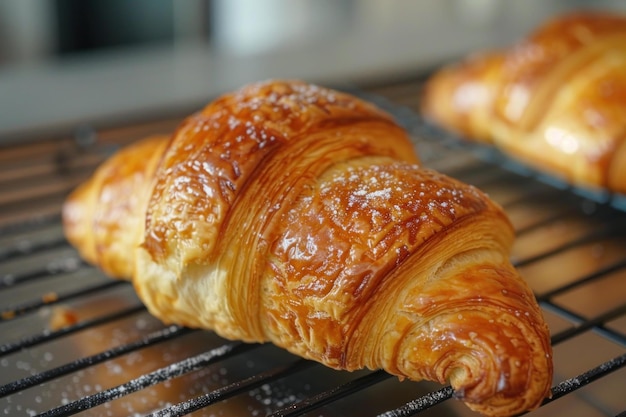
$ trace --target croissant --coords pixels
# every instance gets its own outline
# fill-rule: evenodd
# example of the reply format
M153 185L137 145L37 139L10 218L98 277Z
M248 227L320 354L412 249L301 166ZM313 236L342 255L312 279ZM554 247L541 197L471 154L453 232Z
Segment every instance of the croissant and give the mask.
M561 178L575 185L615 192L626 193L626 17L598 12L577 12L558 16L546 22L522 41L502 50L475 53L436 72L426 84L422 99L422 111L426 118L467 138L492 144L507 154L533 167Z
M388 114L354 96L301 82L276 80L253 84L221 97L184 121L171 138L156 137L128 146L102 165L94 176L70 195L63 209L65 235L84 257L111 275L132 280L135 289L152 314L168 323L213 330L223 337L251 342L272 342L298 355L340 370L383 369L402 378L450 382L458 398L485 415L513 415L538 406L549 393L552 376L552 355L548 329L531 290L508 261L515 232L502 209L478 189L420 166L410 138Z

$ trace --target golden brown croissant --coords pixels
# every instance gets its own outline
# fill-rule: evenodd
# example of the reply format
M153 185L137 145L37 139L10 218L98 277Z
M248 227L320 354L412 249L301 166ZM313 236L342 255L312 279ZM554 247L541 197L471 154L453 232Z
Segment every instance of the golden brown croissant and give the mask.
M527 38L508 49L475 54L436 73L427 84L423 97L422 110L426 117L468 138L490 142L505 152L535 167L552 173L575 184L626 193L626 17L597 12L591 13L578 12L557 17L545 23Z
M114 275L129 277L150 311L165 322L210 329L225 337L252 342L271 342L299 355L338 369L381 368L402 378L450 381L457 395L472 408L488 415L512 415L538 406L549 392L553 366L548 330L534 296L508 260L514 232L502 209L477 189L417 165L418 158L406 133L383 111L349 95L295 81L273 81L254 84L220 98L182 123L172 139L156 138L131 146L104 164L91 180L68 198L63 215L68 238L86 257ZM120 203L122 195L133 197L127 204Z

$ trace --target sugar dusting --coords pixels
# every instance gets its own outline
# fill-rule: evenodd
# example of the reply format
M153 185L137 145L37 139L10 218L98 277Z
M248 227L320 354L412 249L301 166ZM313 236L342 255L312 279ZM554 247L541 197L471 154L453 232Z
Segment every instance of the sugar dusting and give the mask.
M276 410L298 402L306 398L306 393L298 392L287 385L279 381L274 384L264 384L260 387L249 391L248 394L258 405L250 405L248 408L251 416L265 416Z
M392 162L385 164L375 164L352 166L337 170L330 180L321 185L320 194L325 206L335 224L345 229L369 234L389 231L398 235L408 231L412 236L413 241L420 241L428 237L433 231L422 226L428 224L437 229L452 223L458 218L484 208L484 199L475 188L460 183L435 172L404 163Z

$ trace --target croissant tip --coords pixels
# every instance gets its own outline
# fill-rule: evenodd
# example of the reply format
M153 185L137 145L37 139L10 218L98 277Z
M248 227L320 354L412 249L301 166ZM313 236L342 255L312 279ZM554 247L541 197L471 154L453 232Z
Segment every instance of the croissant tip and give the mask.
M72 241L74 238L79 236L78 229L81 229L80 225L84 223L86 218L85 209L80 197L83 192L81 191L83 187L79 187L67 198L62 207L61 215L65 233L68 240Z

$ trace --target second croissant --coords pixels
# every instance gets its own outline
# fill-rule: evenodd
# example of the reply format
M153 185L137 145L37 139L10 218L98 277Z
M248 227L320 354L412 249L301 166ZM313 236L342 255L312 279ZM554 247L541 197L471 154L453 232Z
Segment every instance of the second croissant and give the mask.
M513 46L500 50L476 53L435 73L426 85L422 109L426 117L445 128L459 133L464 138L491 143L511 156L576 185L626 194L626 17L605 12L586 12L582 11L554 17Z

